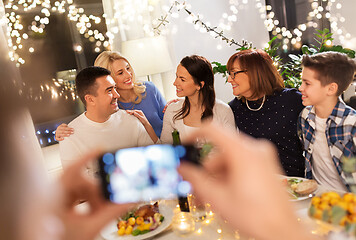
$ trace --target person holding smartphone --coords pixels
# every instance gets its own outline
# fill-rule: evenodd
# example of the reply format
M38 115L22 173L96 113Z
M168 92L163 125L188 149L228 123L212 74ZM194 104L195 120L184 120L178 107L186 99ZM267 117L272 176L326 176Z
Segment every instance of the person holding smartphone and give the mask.
M224 218L231 227L252 238L268 240L315 240L320 238L307 231L297 219L295 212L284 185L277 175L282 173L282 169L278 159L277 151L273 144L265 140L254 139L242 133L238 134L226 130L217 125L208 124L203 126L187 138L185 142L194 142L196 138L205 138L220 150L204 163L204 167L199 167L184 161L178 169L183 178L192 184L195 195L204 202L209 202L214 212Z
M127 204L115 204L105 201L97 178L89 180L83 170L88 163L95 161L99 157L97 152L90 153L73 162L65 169L60 179L54 183L46 182L45 171L40 167L40 157L39 148L29 116L16 99L16 94L10 94L8 87L5 93L0 94L0 111L4 114L0 115L0 143L0 194L1 198L0 211L0 239L23 240L38 240L42 239L61 240L87 240L94 239L101 229L116 217L126 212L133 205ZM259 239L271 239L276 240L283 239L301 239L312 240L318 238L306 232L294 215L293 208L284 187L275 174L281 173L275 148L268 141L252 139L242 134L238 135L213 125L203 125L200 130L188 138L204 137L221 150L201 168L186 163L182 163L179 170L184 179L189 180L193 186L197 196L211 203L216 213L222 215L232 227L237 228L242 232ZM90 207L88 212L82 213L75 212L75 206L82 200L86 200Z
M124 204L118 205L106 201L102 195L98 179L89 179L84 170L87 164L95 161L99 155L98 151L86 154L69 165L55 182L51 181L44 169L43 164L42 154L28 109L24 105L23 99L18 96L18 92L13 89L13 84L6 85L7 80L13 79L9 77L2 80L5 87L0 89L0 126L0 159L0 194L1 198L0 211L0 239L17 240L87 240L94 239L102 228L116 217L128 211L132 204ZM89 212L81 213L76 211L76 207L83 199L89 208Z
M42 239L61 240L87 240L94 239L103 227L116 217L126 212L133 205L127 204L115 204L105 201L99 187L98 179L88 180L87 176L82 171L86 164L97 158L98 153L92 153L73 163L65 169L61 178L52 185L47 181L43 181L45 175L35 159L40 156L35 153L32 145L22 143L28 140L27 133L24 141L24 131L14 133L9 130L9 122L4 122L4 116L10 116L11 121L16 117L12 115L1 115L0 124L5 127L0 129L0 154L2 158L0 162L0 193L2 197L2 203L0 207L0 221L2 228L0 232L0 239L23 240L38 240ZM259 239L276 240L295 239L316 240L318 237L308 233L294 215L293 209L285 190L274 174L280 173L276 152L270 143L231 133L218 127L209 125L203 127L190 138L201 137L207 138L222 150L204 168L182 163L179 169L181 175L192 183L197 196L211 203L214 211L228 220L228 224L244 233ZM90 207L90 211L86 213L78 213L75 208L79 201L85 199Z
M25 101L18 96L18 89L14 89L13 77L17 75L10 70L16 67L10 65L5 53L0 55L0 61L5 70L1 76L3 86L0 90L0 158L0 194L1 198L0 211L0 239L19 240L39 240L43 239L58 240L90 240L95 238L101 229L111 221L128 210L133 205L125 204L113 204L103 199L103 195L99 187L98 179L88 179L87 175L83 173L86 165L97 159L97 153L89 153L74 161L65 169L60 179L50 184L42 166L41 154L31 119L26 109L23 105ZM228 218L231 225L260 239L316 239L316 237L308 234L293 217L293 209L280 182L275 179L273 174L278 172L276 152L271 145L263 141L250 139L244 136L240 136L212 126L205 126L196 134L192 138L199 136L207 137L216 145L223 149L211 162L209 166L197 168L193 166L182 164L179 170L184 177L192 183L196 190L196 194L212 203L216 212ZM75 206L82 200L86 200L90 207L88 212L82 213L75 212ZM8 50L5 44L0 49L1 53ZM210 178L210 172L221 178Z

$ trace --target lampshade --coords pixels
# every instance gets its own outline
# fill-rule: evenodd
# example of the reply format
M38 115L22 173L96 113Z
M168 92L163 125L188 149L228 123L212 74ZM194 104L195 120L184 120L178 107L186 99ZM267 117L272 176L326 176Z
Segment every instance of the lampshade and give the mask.
M129 61L138 77L143 76L165 72L166 72L172 69L172 64L168 49L167 43L165 38L161 36L154 37L144 38L122 42L122 53Z

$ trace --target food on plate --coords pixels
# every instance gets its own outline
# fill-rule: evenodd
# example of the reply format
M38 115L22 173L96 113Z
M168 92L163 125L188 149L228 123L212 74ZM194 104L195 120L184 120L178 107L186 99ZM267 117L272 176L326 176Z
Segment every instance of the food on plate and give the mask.
M318 185L316 181L314 180L306 180L297 184L296 188L294 190L298 195L302 196L307 195L314 192L318 187Z
M117 232L119 236L126 235L130 235L136 236L142 234L144 234L156 229L164 220L164 216L159 213L158 201L157 203L143 205L136 209L127 213L124 217L120 218L117 224L118 232Z
M284 182L287 186L288 193L290 194L292 198L296 199L296 198L308 195L312 193L317 190L318 186L317 182L314 180L309 180L305 179L305 180L298 178L284 178L283 180Z
M157 201L156 203L152 205L150 204L144 205L140 207L136 210L134 215L139 217L143 217L144 220L147 220L149 216L150 217L153 217L155 213L157 213L159 212L158 203Z
M346 231L352 233L350 234L356 235L356 195L352 193L346 193L342 195L335 192L326 192L319 196L313 197L311 201L311 205L309 209L309 215L313 218L335 225L339 225L345 227Z

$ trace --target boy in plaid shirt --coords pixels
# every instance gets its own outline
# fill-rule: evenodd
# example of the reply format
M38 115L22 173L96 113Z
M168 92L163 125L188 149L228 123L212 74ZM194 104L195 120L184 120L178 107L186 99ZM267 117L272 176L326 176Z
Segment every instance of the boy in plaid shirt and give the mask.
M302 84L299 89L302 94L302 102L305 107L300 114L298 121L298 134L302 142L304 150L306 173L306 178L313 178L320 184L330 189L350 191L349 183L353 180L352 174L343 171L341 159L343 156L348 157L356 156L356 111L347 105L341 100L340 95L347 89L354 78L356 67L356 63L345 54L334 52L323 52L312 56L304 55L302 62L303 69L302 74Z

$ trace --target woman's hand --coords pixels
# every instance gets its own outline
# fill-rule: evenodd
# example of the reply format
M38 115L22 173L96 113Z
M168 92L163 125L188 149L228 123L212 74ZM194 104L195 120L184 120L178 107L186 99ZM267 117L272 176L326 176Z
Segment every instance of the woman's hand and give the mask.
M134 116L139 119L141 123L145 126L150 124L142 110L126 110L127 113Z
M61 141L64 140L64 137L68 137L73 134L74 134L74 129L69 127L67 124L63 123L62 124L58 126L55 132L55 138L57 141Z
M167 107L171 104L179 101L179 99L174 99L168 102L167 103L164 108L162 112L165 113Z
M88 163L97 159L100 152L94 152L87 155L66 168L60 179L60 181L64 194L64 205L62 213L62 217L65 228L65 235L63 239L70 240L85 240L94 239L98 234L100 230L112 220L128 211L129 208L133 206L132 204L124 204L120 205L112 203L104 199L98 179L89 179L89 177L83 170ZM85 200L87 205L89 205L89 210L85 213L79 213L75 207L81 200Z
M271 239L275 240L284 239L314 239L302 226L298 221L288 197L287 192L278 175L282 173L276 150L272 144L265 140L257 140L242 134L237 134L214 125L204 125L191 136L191 143L197 138L205 138L217 148L217 152L211 155L209 160L204 163L204 167L197 167L187 163L182 163L179 170L184 179L192 183L194 191L198 198L211 204L216 213L221 215L234 228L251 237L258 239Z
M126 110L127 113L136 117L142 123L146 130L153 142L153 143L157 143L159 139L156 134L151 124L150 124L142 110Z

